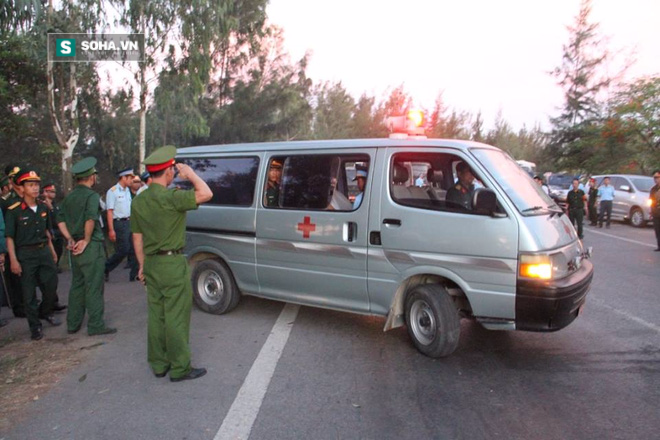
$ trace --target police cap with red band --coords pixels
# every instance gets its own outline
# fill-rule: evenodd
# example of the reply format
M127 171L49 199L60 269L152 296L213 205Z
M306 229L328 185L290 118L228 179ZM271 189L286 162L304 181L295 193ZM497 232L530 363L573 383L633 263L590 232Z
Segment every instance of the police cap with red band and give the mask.
M15 177L15 180L18 185L22 185L26 182L40 182L41 180L36 171L32 170L24 170L26 171L21 170Z
M148 172L153 173L163 170L175 164L176 148L175 146L168 145L157 149L148 156L144 161Z

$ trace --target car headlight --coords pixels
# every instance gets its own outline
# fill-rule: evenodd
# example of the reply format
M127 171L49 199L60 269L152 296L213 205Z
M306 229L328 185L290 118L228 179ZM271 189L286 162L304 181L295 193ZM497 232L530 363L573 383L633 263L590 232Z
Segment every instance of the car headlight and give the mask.
M556 253L552 254L520 254L519 263L519 270L518 274L519 278L530 279L543 280L560 279L566 276L579 267L579 260L578 263L566 261L566 257L561 253Z

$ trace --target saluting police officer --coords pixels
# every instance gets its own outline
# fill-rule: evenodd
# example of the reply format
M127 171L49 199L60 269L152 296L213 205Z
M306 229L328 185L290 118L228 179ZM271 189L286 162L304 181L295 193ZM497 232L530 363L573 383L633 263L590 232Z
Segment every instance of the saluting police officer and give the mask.
M472 196L475 189L474 182L475 178L469 165L464 162L459 162L456 166L456 171L458 178L458 180L455 185L448 190L446 196L446 201L450 203L468 210L472 210Z
M62 202L57 219L59 228L71 252L72 280L69 295L69 308L67 316L67 325L68 333L75 333L81 328L86 309L89 316L87 327L89 336L116 333L116 329L106 327L103 317L104 311L104 278L105 262L104 239L99 221L100 197L92 188L97 183L96 158L88 157L75 164L72 169L77 184Z
M166 146L154 151L144 162L153 179L148 189L133 200L131 224L136 255L140 265L138 278L146 283L148 303L148 362L156 377L164 377L168 371L173 382L198 378L207 373L205 369L191 367L189 340L190 317L192 304L192 288L190 280L190 269L182 252L185 242L186 211L196 209L199 204L209 201L213 195L207 184L187 164L175 164L176 147ZM190 180L195 190L166 189L174 179L176 167L180 178Z
M20 170L14 182L23 188L23 201L14 203L8 207L6 219L6 237L12 272L21 278L21 286L25 311L33 340L40 340L43 336L39 315L54 326L62 324L53 316L53 308L58 282L56 265L57 257L51 241L48 208L42 203L38 201L40 183L41 179L34 170ZM43 297L41 306L37 307L36 287L41 284Z
M122 262L125 257L128 257L128 263L130 268L129 281L134 281L137 275L138 267L131 238L130 218L131 214L131 204L132 198L130 186L134 176L133 168L127 168L118 173L119 181L106 192L107 221L109 240L116 243L115 252L105 263L105 277L107 281L109 277L109 273L113 270Z

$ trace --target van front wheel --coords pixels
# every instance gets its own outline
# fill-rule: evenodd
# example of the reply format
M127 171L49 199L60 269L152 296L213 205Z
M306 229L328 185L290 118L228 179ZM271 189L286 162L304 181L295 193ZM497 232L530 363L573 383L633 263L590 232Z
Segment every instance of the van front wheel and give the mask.
M238 303L240 298L240 294L229 269L225 264L215 260L206 260L196 264L192 275L193 295L195 304L203 311L214 314L223 314L228 312L235 308Z
M406 321L409 335L418 350L429 357L436 358L447 356L454 352L458 345L460 332L460 321L458 313L449 294L442 286L430 284L418 286L411 291L406 300L405 307Z

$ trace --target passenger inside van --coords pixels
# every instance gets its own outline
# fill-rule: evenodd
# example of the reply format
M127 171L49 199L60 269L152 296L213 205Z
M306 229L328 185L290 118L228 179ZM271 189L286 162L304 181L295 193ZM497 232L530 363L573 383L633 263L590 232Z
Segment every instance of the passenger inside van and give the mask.
M275 207L279 206L280 190L282 171L282 164L279 160L275 159L271 161L268 174L268 179L264 202L267 207Z

